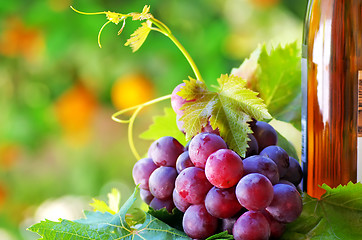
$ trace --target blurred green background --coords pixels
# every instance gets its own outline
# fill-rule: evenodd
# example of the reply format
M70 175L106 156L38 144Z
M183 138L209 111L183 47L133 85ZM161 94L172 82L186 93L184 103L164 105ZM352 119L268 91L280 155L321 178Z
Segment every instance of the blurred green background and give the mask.
M306 0L168 0L132 1L114 0L12 0L0 3L0 240L37 239L36 235L26 231L26 227L45 218L55 220L61 217L69 219L79 218L82 214L81 209L87 208L92 197L104 198L105 194L114 186L121 190L123 199L127 198L134 188L131 172L135 160L129 148L127 137L127 126L112 122L111 115L116 111L171 93L174 87L193 74L185 59L169 39L156 32L151 32L148 39L138 52L132 53L131 49L123 46L129 36L140 24L128 21L122 34L117 36L120 26L109 24L104 30L101 38L103 49L97 46L97 33L106 20L104 15L90 16L80 15L69 9L70 4L81 11L95 12L108 10L123 13L142 11L144 4L151 4L151 13L166 24L195 60L207 84L212 85L222 73L228 73L241 62L262 42L285 43L301 40ZM135 122L136 136L147 129L152 120L152 116L162 114L164 107L170 107L170 101L146 108ZM136 138L138 152L145 153L150 143Z

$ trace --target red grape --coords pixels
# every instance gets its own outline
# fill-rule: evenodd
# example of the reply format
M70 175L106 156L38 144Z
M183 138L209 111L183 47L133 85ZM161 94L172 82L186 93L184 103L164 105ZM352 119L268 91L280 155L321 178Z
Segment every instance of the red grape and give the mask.
M256 139L258 143L259 149L259 151L263 150L266 147L272 145L277 145L277 142L278 138L277 133L273 127L269 124L265 122L261 121L257 121L254 126L250 126L253 132L253 134Z
M177 157L176 165L176 169L178 173L179 173L186 168L191 167L195 166L194 165L190 159L188 150L186 151L179 155L178 159Z
M143 201L147 204L151 204L150 203L154 197L152 194L149 190L141 189L140 190L140 196Z
M177 172L175 168L171 167L160 167L154 171L150 176L149 181L149 189L153 196L160 199L164 199L169 198L172 196L172 192L175 186L175 181L177 176Z
M188 208L185 213L183 219L182 223L184 231L190 238L204 239L214 234L217 228L218 224L218 219L209 214L203 204L193 205Z
M265 208L270 204L273 199L273 187L271 183L268 178L261 174L257 173L252 173L243 177L239 182L236 187L236 196L238 200L241 205L249 210L261 210Z
M299 163L295 158L289 156L289 166L286 173L283 177L283 179L288 181L292 183L296 186L301 182L303 176L303 172Z
M264 156L269 158L273 160L276 164L278 168L279 176L281 178L285 175L289 166L289 157L286 151L280 147L278 146L276 146L272 145L274 146L269 146L263 149L260 153L261 156Z
M300 195L296 188L286 184L277 184L273 186L274 190L274 196L272 201L266 209L273 217L275 219L281 222L290 223L297 219L301 215L303 205L301 196Z
M148 190L149 188L149 178L151 174L157 167L151 158L143 158L136 162L133 168L132 173L133 178L136 185L140 184L140 188Z
M229 188L236 185L243 175L243 162L239 155L233 151L229 149L220 149L211 154L208 158L206 162L205 171L206 176L210 183L219 188Z
M206 161L210 154L220 149L224 149L228 148L224 140L219 136L215 134L209 133L201 133L197 135L191 140L189 147L189 155L191 160L196 167L205 168Z
M248 211L239 217L235 223L233 229L233 235L235 240L268 240L270 235L270 227L268 222L264 215L260 212L254 211Z
M159 210L163 208L167 208L165 209L170 213L171 213L175 206L174 205L172 198L164 199L153 198L149 205L151 207L155 210Z
M156 165L159 166L164 166L175 167L176 165L176 161L179 155L184 151L184 147L174 138L169 136L164 136L166 137L161 137L161 138L152 143L148 151L150 156L153 160Z
M265 176L270 180L272 184L275 184L279 182L279 177L278 168L275 162L269 158L258 155L254 155L244 159L243 161L244 171L244 175L246 175L250 173L259 173Z
M206 179L205 172L203 169L195 167L190 167L183 170L177 177L175 183L175 188L182 198L183 198L188 202L192 204L198 204L203 203L206 195L212 186L210 182Z
M215 217L220 218L229 218L233 216L241 210L242 208L236 197L235 191L235 187L224 189L213 187L208 193L206 196L205 201L205 206L208 212Z
M175 205L181 212L185 212L187 209L191 204L187 202L184 198L182 198L176 190L175 188L173 191L173 201Z

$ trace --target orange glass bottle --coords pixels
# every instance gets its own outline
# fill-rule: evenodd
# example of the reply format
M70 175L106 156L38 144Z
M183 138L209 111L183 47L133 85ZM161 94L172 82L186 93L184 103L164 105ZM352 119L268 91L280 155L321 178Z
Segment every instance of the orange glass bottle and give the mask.
M303 169L305 173L303 184L304 191L314 197L320 197L325 191L318 186L325 183L332 187L336 187L340 184L346 184L350 181L354 182L362 180L362 139L362 100L362 0L309 0L303 37L302 62L302 91L303 95L302 118L302 153Z

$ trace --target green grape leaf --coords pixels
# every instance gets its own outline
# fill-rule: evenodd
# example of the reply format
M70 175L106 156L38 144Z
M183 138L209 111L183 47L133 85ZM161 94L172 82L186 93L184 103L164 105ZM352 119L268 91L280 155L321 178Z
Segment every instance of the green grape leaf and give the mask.
M259 92L260 96L264 100L271 115L278 120L288 122L298 129L301 129L300 121L301 117L301 61L300 50L296 42L291 44L287 44L283 47L280 45L268 51L265 45L259 47L251 54L250 58L244 61L239 68L232 70L232 74L245 78L248 82L247 86L255 91Z
M80 220L72 221L61 219L57 222L46 220L31 226L28 230L38 233L44 240L63 239L82 240L87 239L98 240L109 239L142 240L146 239L150 240L163 239L170 239L183 240L190 239L182 232L173 228L147 213L144 221L145 222L130 226L126 220L126 215L135 201L138 188L135 191L121 208L117 214L112 214L108 212L99 212L85 211L85 218Z
M184 126L186 134L186 138L189 139L198 133L209 123L213 129L219 128L220 134L232 150L236 151L240 156L244 156L247 148L247 141L249 141L247 134L252 132L249 127L249 123L253 117L258 120L271 118L262 99L258 98L257 93L246 88L246 81L239 77L223 75L218 79L219 87L219 92L214 92L207 90L205 83L191 78L189 81L184 81L186 85L180 90L179 95L187 100L193 100L184 104L181 109L184 111L184 115L179 119L184 122Z
M126 41L125 46L129 46L131 47L133 52L135 52L142 46L151 30L152 22L148 20L145 22L141 23L142 26L137 29L134 33L132 33L130 38Z
M154 124L150 125L149 129L142 133L141 133L139 137L146 140L156 140L164 136L171 136L178 140L181 144L185 145L186 144L186 140L184 134L177 128L176 121L176 114L173 110L172 108L164 108L164 115L160 116L157 116L153 117L153 123Z
M339 239L358 240L362 239L362 184L358 183L354 184L350 182L345 186L339 186L336 188L331 188L325 184L321 187L326 190L326 193L322 196L320 200L313 198L306 194L303 197L303 211L301 215L295 222L288 224L285 234L280 238L283 240L300 240L304 239L313 240L326 240Z
M224 232L218 233L214 235L207 238L206 240L231 240L235 239L232 237L234 236L227 233L229 232L225 231Z
M108 197L108 204L101 200L95 199L93 199L93 203L90 204L90 206L92 206L94 211L99 211L103 213L105 212L109 212L112 214L114 214L118 212L121 198L121 194L120 193L117 189L113 188L111 192L107 195Z

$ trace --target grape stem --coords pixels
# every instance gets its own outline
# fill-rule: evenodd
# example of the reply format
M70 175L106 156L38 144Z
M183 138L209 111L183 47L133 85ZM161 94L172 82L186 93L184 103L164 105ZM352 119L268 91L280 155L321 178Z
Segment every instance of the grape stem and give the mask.
M133 126L136 118L138 114L144 107L163 101L171 98L171 95L167 95L156 99L154 99L145 103L121 110L117 112L112 115L112 120L113 120L119 123L128 123L128 140L130 148L133 154L137 160L141 159L140 155L136 149L133 138ZM119 118L118 117L123 114L131 111L133 110L135 110L132 115L128 120L124 120Z

